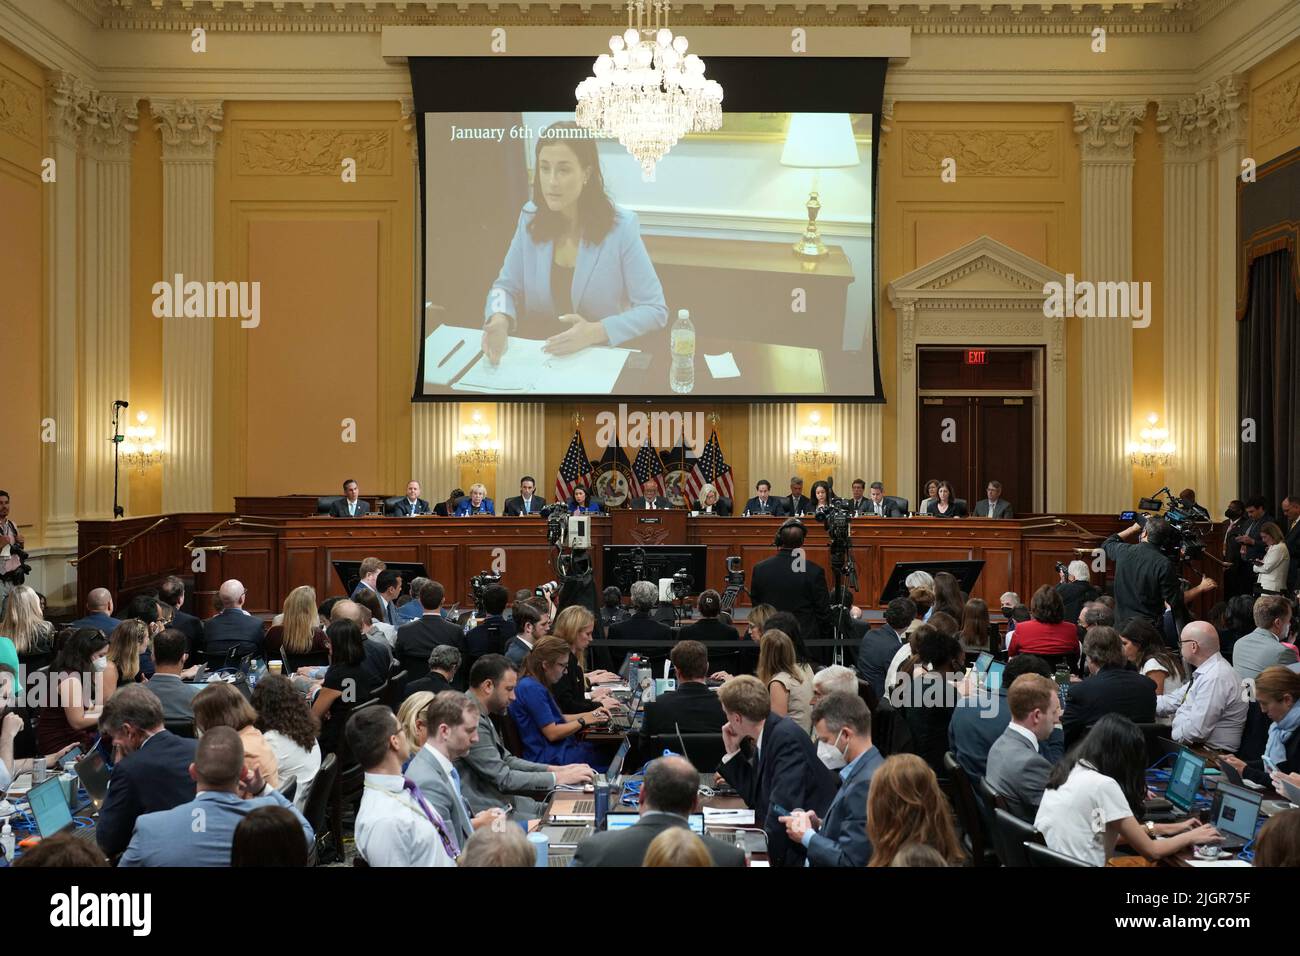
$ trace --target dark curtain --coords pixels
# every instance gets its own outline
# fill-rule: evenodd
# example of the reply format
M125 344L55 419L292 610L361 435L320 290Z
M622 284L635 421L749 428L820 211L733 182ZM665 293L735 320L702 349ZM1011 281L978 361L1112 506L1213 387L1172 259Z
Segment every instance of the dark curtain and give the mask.
M1300 346L1300 303L1297 299L1295 249L1288 247L1259 256L1250 264L1246 310L1239 326L1239 406L1241 418L1255 421L1255 441L1242 443L1239 467L1239 497L1264 494L1272 513L1283 496L1300 494Z

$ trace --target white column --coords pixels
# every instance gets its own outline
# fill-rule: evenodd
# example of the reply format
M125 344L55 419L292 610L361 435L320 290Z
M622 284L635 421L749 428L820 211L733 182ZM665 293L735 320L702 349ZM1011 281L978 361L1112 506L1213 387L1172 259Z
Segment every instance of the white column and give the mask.
M1075 105L1075 129L1080 135L1082 165L1082 280L1132 282L1132 181L1134 137L1145 115L1145 103L1112 103ZM1118 510L1131 505L1132 474L1125 450L1131 427L1132 381L1131 321L1120 318L1088 318L1079 320L1083 325L1083 511L1101 513Z
M88 518L111 518L113 499L113 447L110 440L113 401L129 399L130 363L130 186L132 138L137 128L138 113L134 99L120 103L113 97L97 95L91 103L92 124L85 135L88 155L84 163L82 254L83 304L81 312L81 402L82 440L80 514ZM126 463L122 464L118 501L125 508L127 501ZM127 420L134 420L130 410L123 413Z
M498 437L502 444L502 451L496 471L496 491L498 510L502 506L505 498L516 494L519 479L526 474L535 478L539 492L546 487L541 474L544 462L544 405L540 403L499 403L496 408Z
M1202 500L1215 515L1245 490L1239 487L1239 467L1241 428L1238 393L1239 326L1236 317L1236 294L1238 245L1236 207L1236 191L1247 146L1246 130L1247 108L1244 102L1246 85L1239 77L1232 77L1224 89L1225 99L1232 107L1220 112L1211 172L1215 189L1211 262L1206 265L1215 277L1211 331L1215 361L1212 380L1218 386L1215 406L1211 412L1216 422L1214 452L1214 484Z
M882 406L878 404L856 403L833 404L833 439L839 446L840 461L833 471L837 478L837 492L845 496L852 492L849 483L855 478L861 477L870 485L871 481L882 480ZM909 497L903 492L889 489L888 493Z
M76 547L76 518L77 372L78 252L77 231L79 182L78 143L92 91L81 79L63 72L51 78L49 141L51 159L55 160L56 181L46 186L46 242L45 416L55 419L56 441L47 445L43 470L45 522L45 542L48 547Z
M758 480L766 478L772 485L772 493L776 495L788 494L788 479L797 472L791 460L791 447L797 436L797 409L794 403L751 404L749 413L750 433L748 472L750 486L742 497L740 489L736 489L736 496L743 508L743 501L753 496L753 486Z
M416 402L412 409L412 476L421 482L431 507L438 502L443 501L459 480L459 470L454 457L454 446L458 434L459 416L459 402ZM539 490L548 487L539 476Z
M213 273L214 184L214 157L223 116L220 102L199 102L155 100L150 107L162 138L163 189L163 281L172 282L179 273L185 282L215 280ZM213 507L212 405L213 365L213 318L163 318L163 402L161 429L165 450L163 466L162 508L165 513L209 510Z

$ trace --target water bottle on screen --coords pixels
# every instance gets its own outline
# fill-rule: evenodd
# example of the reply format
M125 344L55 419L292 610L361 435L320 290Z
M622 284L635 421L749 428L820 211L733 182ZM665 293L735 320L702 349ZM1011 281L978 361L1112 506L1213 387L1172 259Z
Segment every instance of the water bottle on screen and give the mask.
M689 310L678 310L677 319L672 327L670 335L672 362L670 377L670 384L673 391L679 393L691 393L694 387L695 329L689 317Z

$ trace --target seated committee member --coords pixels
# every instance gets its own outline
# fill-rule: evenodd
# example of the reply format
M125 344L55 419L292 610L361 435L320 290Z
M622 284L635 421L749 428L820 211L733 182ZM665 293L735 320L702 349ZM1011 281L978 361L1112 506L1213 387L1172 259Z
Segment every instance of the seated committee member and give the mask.
M602 513L603 509L601 503L592 497L588 488L582 485L576 485L573 491L573 497L566 503L570 513Z
M755 823L767 833L770 859L773 865L802 865L806 855L803 847L788 840L785 824L780 821L781 811L807 810L823 818L836 791L833 773L822 764L810 736L791 719L771 714L768 690L757 677L742 675L729 679L717 692L727 720L722 729L725 752L717 771L735 788L748 807L755 811Z
M412 479L408 483L405 496L389 507L389 516L406 517L432 514L428 501L420 497L421 485L417 480Z
M831 506L834 498L830 483L823 480L815 481L812 487L812 500L813 514L820 518L824 516Z
M468 497L461 500L456 509L455 516L460 517L495 514L494 505L491 499L486 497L486 487L481 483L476 483L470 486Z
M1008 812L1029 822L1034 819L1054 763L1061 755L1059 750L1052 756L1047 751L1047 740L1057 732L1056 726L1061 716L1060 698L1056 682L1049 677L1033 672L1022 674L1011 681L1004 703L1009 710L1010 721L988 751L985 778L990 786L1006 800Z
M1000 685L994 694L983 688L965 700L954 712L948 728L949 749L968 775L979 777L986 776L988 756L993 746L1002 735L1013 717L1009 702L1009 689L1022 675L1035 674L1050 679L1053 671L1042 658L1031 654L1021 654L1006 664ZM1052 721L1053 726L1040 749L1049 763L1054 764L1063 755L1065 748L1065 732L1059 727L1060 711L1058 706Z
M757 494L746 502L743 514L745 516L756 516L760 515L782 517L786 515L783 499L770 496L771 483L765 479L757 481L755 488Z
M1121 714L1136 723L1152 723L1156 719L1156 685L1151 679L1127 667L1121 637L1112 627L1097 626L1089 629L1084 641L1084 654L1089 678L1071 685L1062 722L1067 747L1073 747L1102 716L1108 713Z
M1290 602L1283 596L1276 594L1263 594L1254 602L1253 613L1255 630L1239 638L1232 647L1232 666L1238 678L1244 680L1256 678L1270 666L1288 666L1297 662L1296 651L1282 643L1292 638L1292 610Z
M707 733L716 734L725 721L725 716L716 693L708 687L707 682L710 671L708 652L704 645L695 640L685 639L673 646L670 657L676 677L676 689L665 693L645 705L645 713L641 733L646 738L657 736L671 737L677 734Z
M907 597L898 597L889 602L884 613L884 624L868 631L863 638L858 651L855 667L859 677L870 683L878 700L885 696L885 678L891 663L906 642L905 632L917 617L917 606Z
M666 327L668 314L662 286L643 243L636 214L613 203L607 195L595 141L589 138L568 138L578 125L564 120L542 131L536 143L532 200L525 204L500 271L486 297L483 348L490 362L496 365L508 347L508 335L545 340L544 352L563 356L592 346L618 345Z
M454 839L446 822L427 800L415 782L403 776L402 768L409 746L399 727L397 719L388 708L372 707L357 712L346 724L347 745L364 770L364 786L354 826L356 852L370 867L412 867L455 866Z
M252 811L264 806L279 806L291 811L302 827L302 836L309 852L314 843L314 831L297 808L264 780L246 771L243 746L238 734L231 727L220 726L209 729L199 740L190 772L196 782L196 795L193 800L163 811L144 814L138 818L129 844L120 861L119 866L226 867L230 865L234 832L238 824Z
M815 707L812 714L814 732L819 742L834 748L846 761L839 773L841 783L822 820L812 811L796 809L781 818L790 840L806 847L808 863L812 866L841 867L864 867L873 853L866 829L868 796L872 776L885 760L871 740L871 715L864 701L855 693L831 693Z
M1183 822L1144 825L1138 821L1147 792L1146 783L1147 750L1144 734L1134 722L1119 714L1110 713L1101 718L1078 747L1073 748L1051 772L1033 823L1049 848L1094 866L1103 866L1113 854L1118 838L1122 835L1129 847L1151 861L1172 856L1195 844L1215 843L1222 838L1212 826L1200 824L1195 817Z
M941 517L954 518L967 517L966 506L956 499L951 486L947 481L941 481L938 485L935 499L926 503L922 510L922 514L933 517Z
M471 669L469 677L469 698L477 703L479 709L478 738L455 764L460 774L462 794L474 814L493 807L512 806L522 819L538 818L545 805L528 794L545 794L560 785L583 785L591 782L594 772L586 764L553 765L533 762L511 754L503 742L492 717L503 717L514 700L518 678L517 669L503 656L494 654L480 658Z
M645 767L643 781L638 794L638 821L630 827L594 834L579 843L571 866L576 867L636 867L641 865L652 842L662 833L671 829L689 830L689 816L699 808L699 773L686 758L673 755L652 760ZM706 836L702 840L715 867L745 867L745 853L740 847Z
M544 500L534 494L536 483L534 478L530 476L524 476L520 482L520 495L515 497L507 498L504 504L503 515L508 516L533 516L540 515L546 504Z
M155 673L144 686L161 702L164 721L183 722L193 720L192 700L206 685L184 682L182 674L186 661L186 636L177 630L169 628L153 637L153 649L155 664Z
M1273 781L1262 758L1266 758L1277 767L1280 774L1294 774L1300 770L1300 727L1300 674L1286 667L1274 666L1266 669L1255 682L1254 695L1260 709L1270 722L1265 748L1262 757L1246 762L1234 756L1219 757L1231 764L1247 779L1266 787Z
M449 494L446 500L435 505L434 510L434 515L445 517L454 516L458 505L465 496L464 491L459 488L454 488Z
M860 478L855 478L851 484L852 492L851 496L847 501L854 515L860 515L865 513L868 506L868 500L865 495L866 483L864 479Z
M885 496L882 482L876 481L870 485L868 497L863 500L861 510L857 510L855 505L855 514L859 514L880 517L905 517L905 510L899 503L897 499L890 499Z
M249 614L243 607L247 594L245 587L237 580L232 579L221 583L218 594L220 612L204 623L205 650L210 660L220 659L231 660L252 654L261 656L263 644L263 620Z
M975 517L1000 519L1005 518L1013 518L1014 514L1011 503L1001 498L1002 486L999 481L990 480L986 489L986 497L975 503L973 513Z
M1163 717L1172 715L1171 734L1173 740L1186 746L1204 746L1231 752L1239 748L1249 707L1240 679L1220 652L1218 635L1212 624L1202 621L1194 621L1185 627L1178 638L1183 659L1195 671L1190 680L1172 693L1157 697L1156 713Z
M813 507L812 500L803 494L804 483L802 478L794 475L790 480L790 494L781 500L786 514L790 516L801 516L812 513Z
M589 726L606 722L609 714L602 708L588 713L565 715L560 710L550 689L567 670L571 651L569 644L559 637L549 636L540 640L526 659L522 676L516 688L516 699L509 707L509 714L517 726L522 744L524 758L537 763L554 764L583 763L600 769L604 766L592 744L575 738Z
M731 499L720 496L717 489L714 485L707 483L701 486L699 497L693 504L692 510L702 515L711 514L727 517L732 515L732 504Z
M927 507L938 500L938 489L940 482L936 479L931 479L926 481L924 488L924 492L918 505L918 513L924 514Z
M344 498L332 502L329 514L334 517L355 517L364 516L369 513L369 503L359 498L359 485L354 479L347 479L343 485Z
M661 495L658 480L652 477L645 480L642 484L642 494L631 499L629 506L631 510L658 510L671 509L675 506L671 500Z
M106 705L99 722L100 733L112 738L114 761L107 794L96 821L96 838L101 849L111 858L127 848L137 819L142 815L170 809L195 799L195 782L190 773L198 742L174 735L165 729L162 705L145 686L133 685L122 688Z

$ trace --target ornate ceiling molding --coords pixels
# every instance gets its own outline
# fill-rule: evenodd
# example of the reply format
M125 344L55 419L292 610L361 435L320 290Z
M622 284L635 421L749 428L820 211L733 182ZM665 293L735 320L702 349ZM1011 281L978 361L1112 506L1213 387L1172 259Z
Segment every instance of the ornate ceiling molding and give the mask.
M152 116L156 120L155 127L160 131L163 144L164 159L210 159L215 148L218 133L223 129L223 105L219 102L195 102L188 99L151 101Z
M1098 25L1115 34L1177 34L1193 32L1241 0L1139 0L1127 3L1050 0L1034 3L977 0L958 3L900 2L811 3L762 1L755 3L702 1L675 5L672 19L683 25L839 25L906 26L920 34L979 35L1088 35ZM623 4L588 0L517 3L417 0L116 0L61 0L102 28L118 30L179 30L202 26L206 29L245 32L375 32L389 25L588 25L625 23Z
M1163 140L1166 161L1195 161L1225 141L1244 139L1246 116L1245 100L1247 85L1244 77L1231 76L1218 79L1189 97L1159 101L1155 125Z
M1134 158L1134 139L1145 117L1146 102L1111 102L1095 104L1076 103L1074 114L1075 132L1080 134L1083 162L1132 162Z

